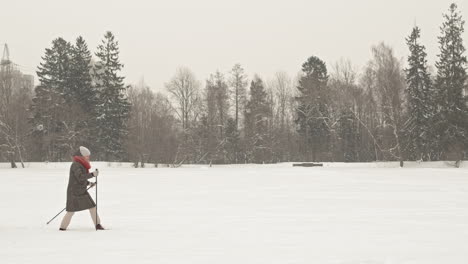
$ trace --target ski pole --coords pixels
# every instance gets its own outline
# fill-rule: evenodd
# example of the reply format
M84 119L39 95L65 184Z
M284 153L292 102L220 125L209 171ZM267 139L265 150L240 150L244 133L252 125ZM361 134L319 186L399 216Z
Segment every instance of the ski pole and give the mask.
M67 209L65 208L56 215L49 221L48 220L47 225L50 223L58 216L64 211ZM93 185L88 188L87 188L86 192L87 191L93 187ZM97 181L96 183L96 188L97 186Z
M96 231L98 231L97 226L97 225L101 223L98 223L98 189L97 185L98 181L98 175L96 175L96 187L95 191L96 203L96 213L95 217L96 221L96 227L95 225ZM95 170L98 172L98 169Z

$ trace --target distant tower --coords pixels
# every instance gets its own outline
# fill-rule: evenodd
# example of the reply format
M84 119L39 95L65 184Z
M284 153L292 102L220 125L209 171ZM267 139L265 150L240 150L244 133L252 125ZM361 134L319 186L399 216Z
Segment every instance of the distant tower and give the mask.
M30 89L34 89L34 76L29 74L24 74L19 70L18 65L13 62L10 58L10 52L7 44L5 42L4 46L3 53L2 57L0 61L0 78L7 82L3 86L4 92L10 93L15 85L16 88L21 87L26 87Z
M4 46L3 55L1 61L1 65L3 66L11 64L9 49L7 44L5 42Z
M0 78L2 81L2 85L0 85L0 93L2 96L3 102L5 105L9 105L12 93L13 88L12 67L12 61L11 63L8 46L5 42L3 54L2 58L0 62Z

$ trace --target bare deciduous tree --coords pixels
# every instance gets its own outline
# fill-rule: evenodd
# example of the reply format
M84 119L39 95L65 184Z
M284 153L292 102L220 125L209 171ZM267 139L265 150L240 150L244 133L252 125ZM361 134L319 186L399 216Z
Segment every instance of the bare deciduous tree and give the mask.
M175 111L182 124L182 129L185 130L189 128L192 121L196 120L198 115L197 108L200 101L200 82L196 80L195 76L189 68L181 67L177 69L176 73L172 79L166 85L167 90L171 94L175 104Z
M392 48L382 43L372 48L373 58L369 63L368 68L375 77L375 93L379 109L380 121L380 125L383 136L383 145L386 153L395 159L400 160L400 165L403 166L402 143L401 139L402 119L404 100L405 81L403 72L401 68L399 60L394 56Z
M127 150L130 160L134 162L136 168L139 166L144 167L146 163L150 162L159 163L171 163L175 155L177 137L176 133L175 120L172 115L170 104L166 96L159 93L155 93L147 86L143 82L137 87L131 87L129 91L129 100L132 106L128 123L130 132L126 145Z
M293 82L290 76L285 72L278 72L274 75L273 79L268 82L268 90L271 96L270 100L271 112L273 114L271 131L273 131L273 147L275 155L275 159L279 161L290 161L292 152L294 127L292 127L293 121L293 111L294 107L291 107L293 88Z
M7 159L11 164L11 168L17 168L16 161L19 159L24 169L23 158L23 154L29 130L27 107L31 101L32 93L32 81L28 82L21 72L15 68L14 64L7 57L1 60L0 77L0 147L1 153L5 153Z

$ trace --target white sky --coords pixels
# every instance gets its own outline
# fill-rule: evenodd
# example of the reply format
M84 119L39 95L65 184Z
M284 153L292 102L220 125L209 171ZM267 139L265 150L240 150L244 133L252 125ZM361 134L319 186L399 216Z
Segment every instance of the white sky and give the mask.
M442 13L447 11L452 0L289 0L285 1L267 0L190 0L153 1L135 0L131 1L89 0L69 1L61 0L25 1L2 1L1 7L2 21L0 25L0 43L8 43L12 60L23 66L22 70L27 73L33 73L40 61L45 49L50 46L53 39L60 36L74 42L77 36L83 35L93 53L106 30L113 31L120 43L121 60L125 65L123 72L127 83L138 83L143 76L147 84L155 90L164 90L164 83L170 79L178 66L186 66L192 69L199 80L204 80L217 70L227 73L235 63L241 63L251 77L255 72L268 80L276 71L285 71L293 75L300 71L302 63L313 54L323 59L331 71L331 64L342 58L349 58L360 70L370 58L370 47L382 41L394 47L397 56L402 58L408 54L405 39L416 22L422 28L422 40L428 50L430 64L434 63L438 49L437 38L442 20ZM467 20L468 0L457 0L457 4Z

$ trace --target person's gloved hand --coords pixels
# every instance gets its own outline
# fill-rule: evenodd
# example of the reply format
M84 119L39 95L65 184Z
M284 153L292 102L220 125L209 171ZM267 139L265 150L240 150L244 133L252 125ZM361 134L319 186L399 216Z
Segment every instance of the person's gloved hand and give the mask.
M92 171L93 177L97 177L99 173L100 172L96 169L93 173Z

